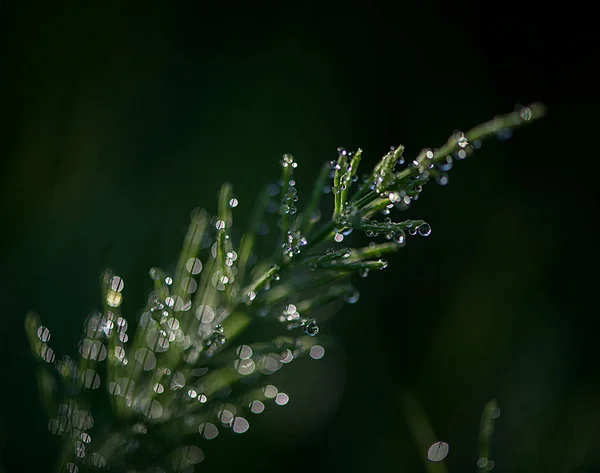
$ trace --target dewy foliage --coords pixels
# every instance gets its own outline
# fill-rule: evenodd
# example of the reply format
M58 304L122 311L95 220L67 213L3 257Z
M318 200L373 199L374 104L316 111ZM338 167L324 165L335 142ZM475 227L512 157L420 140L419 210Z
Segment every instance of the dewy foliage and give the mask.
M26 328L32 351L39 361L39 390L49 417L48 429L63 439L57 471L70 473L97 468L111 468L119 471L190 472L205 456L196 444L201 438L213 439L223 427L239 434L249 429L249 413L259 414L269 402L284 406L290 398L264 379L300 356L322 357L324 348L315 342L319 329L314 313L336 301L357 302L358 294L348 281L347 274L384 270L388 263L382 257L403 247L411 235L429 236L432 228L422 220L396 221L387 216L393 209L406 210L432 179L445 186L453 161L464 159L489 136L498 135L544 115L543 105L532 104L473 128L467 133L456 131L440 149L424 149L404 167L403 147L392 148L367 175L359 177L358 170L363 152L338 149L338 159L323 165L303 212L297 212L297 196L294 172L298 162L288 153L281 158L282 181L267 187L257 200L247 228L239 243L231 240L232 216L238 203L228 183L221 188L217 216L211 219L203 209L195 210L173 275L154 268L149 271L154 286L130 336L128 322L121 310L124 281L108 269L102 277L104 308L86 318L77 358L57 357L49 344L51 333L33 312L26 316ZM264 232L265 215L274 198L278 199L280 236L275 251L266 258L258 254L257 241ZM338 244L354 229L384 240L361 248L325 249L323 243ZM239 342L240 335L251 322L263 324L265 340ZM333 215L322 220L319 201L325 192L333 196ZM96 424L91 409L103 409L102 425Z

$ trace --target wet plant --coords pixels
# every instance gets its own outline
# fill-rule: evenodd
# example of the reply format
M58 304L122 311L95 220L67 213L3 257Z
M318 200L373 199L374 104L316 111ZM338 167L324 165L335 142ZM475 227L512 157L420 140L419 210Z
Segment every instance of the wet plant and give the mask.
M232 239L233 218L238 202L229 183L221 186L217 216L211 217L203 209L194 209L178 261L172 274L154 267L148 272L154 287L135 322L135 330L130 330L132 319L121 312L125 281L108 269L102 276L103 307L86 318L77 357L58 356L50 346L51 332L33 311L26 315L26 328L32 351L39 362L38 379L40 395L49 417L48 430L61 437L61 449L56 471L72 473L107 467L117 471L190 472L204 459L200 441L213 439L224 429L240 434L249 430L249 416L261 413L268 404L285 405L290 397L268 381L269 376L300 357L322 358L325 349L318 341L320 312L331 311L337 302L356 303L360 297L350 280L353 273L365 278L370 272L384 270L388 264L386 257L406 246L411 238L426 237L433 231L426 221L395 218L417 201L427 182L448 183L448 173L455 162L467 158L488 136L503 135L544 115L543 105L533 104L495 118L464 133L456 130L439 149L425 149L407 160L403 146L391 148L366 176L358 173L363 151L337 150L337 158L321 166L312 193L300 212L294 172L299 163L288 153L280 159L282 174L280 183L268 185L258 197L241 241ZM279 233L274 250L263 256L258 247L270 209L276 209ZM362 248L345 247L344 238L352 232L364 232L372 241ZM264 338L250 341L243 336L249 324L259 324ZM324 195L333 200L333 211L325 216L320 202Z

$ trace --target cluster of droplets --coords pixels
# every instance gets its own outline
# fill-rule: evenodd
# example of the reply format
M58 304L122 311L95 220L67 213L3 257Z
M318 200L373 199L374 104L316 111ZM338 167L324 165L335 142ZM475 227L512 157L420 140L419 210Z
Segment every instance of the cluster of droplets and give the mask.
M330 177L333 178L337 172L342 171L340 177L338 185L333 185L330 189L333 194L336 195L343 191L348 190L352 184L358 180L358 176L356 173L356 169L353 168L353 159L356 155L360 155L363 151L359 148L356 152L351 152L342 147L337 147L338 159L330 161L330 168L331 170ZM327 188L325 192L329 192L329 188Z
M419 185L416 183L426 181L430 177L430 173L433 168L434 170L434 151L430 149L424 149L409 165L409 169L414 169L415 173L412 180L412 187Z
M291 168L296 168L297 166L297 162L296 162L291 154L287 153L283 155L281 160L280 161L280 165L284 168L290 167Z
M107 465L105 457L91 448L92 437L89 431L94 427L94 419L92 414L82 407L76 400L82 389L97 389L100 384L100 375L93 369L96 361L101 361L107 357L106 347L101 340L111 335L115 329L124 331L122 318L118 320L110 311L108 316L94 314L87 319L85 333L86 337L80 345L81 356L86 361L78 366L70 357L65 356L57 360L53 350L49 346L51 333L48 328L38 323L39 319L34 313L28 314L27 323L32 346L43 360L55 369L58 376L63 382L62 392L66 398L57 404L48 422L48 429L52 434L63 437L70 461L65 463L66 471L76 473L80 470L78 464L86 461L95 467L101 468ZM54 383L49 381L54 377L44 377L40 388L44 390L44 395L48 400L56 395Z
M367 237L376 237L383 234L387 240L391 240L400 245L406 244L406 235L405 228L410 236L418 235L427 237L431 234L431 227L427 222L409 220L399 223L395 223L388 216L381 222L364 218L360 221Z
M213 354L220 345L224 345L227 341L227 338L224 333L224 328L220 325L216 325L212 333L205 343L208 348L209 354Z
M319 328L314 318L302 317L298 311L296 305L292 304L288 304L284 309L279 317L280 322L286 323L288 331L293 329L302 328L307 335L311 336L315 336L319 333Z
M340 183L340 189L343 191L347 190L352 184L358 180L358 176L356 173L356 169L353 169L353 163L352 159L356 155L362 154L362 149L359 148L356 152L349 152L342 148L338 148L338 155L347 155L347 163L345 167L344 172L341 176Z
M297 208L295 204L298 201L297 190L295 187L295 180L291 179L282 200L282 204L279 212L283 215L285 214L294 215L297 213Z
M336 234L342 234L343 236L347 236L352 233L354 225L358 215L359 215L359 211L356 206L350 203L345 203L339 216L337 220L336 225L334 229Z
M431 234L431 227L428 223L424 223L422 224L408 229L408 234L413 235L428 236Z
M409 235L429 236L432 228L420 219L395 223L388 216L394 208L406 210L419 196L429 179L445 186L454 160L460 160L482 145L479 139L471 143L464 132L455 131L441 150L425 149L399 173L395 166L404 164L403 147L391 148L370 173L364 177L355 196L347 192L357 180L357 169L362 153L338 148L338 159L323 167L313 195L319 197L321 189L334 195L334 221L311 235L312 225L319 221L318 198L313 198L303 218L296 218L298 197L293 172L298 165L290 153L281 157L283 180L268 187L264 202L265 212L278 213L283 237L271 267L258 259L256 247L243 245L269 230L264 222L251 231L251 236L235 252L230 237L232 223L231 210L240 204L227 185L222 187L218 218L210 220L201 210L191 216L199 224L206 220L205 230L185 241L180 267L171 276L153 267L149 272L155 286L139 319L138 331L131 343L127 333L128 323L119 311L123 301L124 281L108 270L103 276L105 310L88 316L79 349L79 364L67 356L58 360L49 345L50 331L44 326L27 327L35 354L41 358L43 368L54 366L61 380L66 381L65 398L47 425L53 433L69 436L67 472L77 473L83 459L97 467L107 466L106 459L90 449L93 417L79 407L87 405L77 397L102 386L110 393L118 414L133 414L136 421L123 444L125 452L132 452L144 444L136 438L147 433L147 425L175 421L182 436L197 431L203 439L214 439L222 427L241 434L250 428L245 413L260 414L270 400L283 407L290 397L270 383L257 391L250 383L261 375L271 375L306 352L314 359L321 359L326 351L312 338L320 332L315 319L305 316L333 301L357 302L360 294L347 284L330 283L329 277L348 271L366 277L370 271L387 268L387 261L380 257L404 245ZM231 339L244 326L246 314L262 316L270 314L291 332L268 343L241 345L234 352L228 348L223 323ZM383 236L389 241L356 249L327 249L322 255L298 255L320 239L340 243L354 229L365 232L368 237ZM204 459L204 452L195 445L184 445L167 457L174 471L189 473ZM533 110L522 106L513 115L512 123L500 117L490 125L500 139L509 137L514 120L531 121ZM330 270L322 278L287 278L298 267ZM448 453L448 445L438 441L429 450L430 461L441 461ZM308 279L319 281L317 296L305 299L298 292L306 289ZM494 461L480 457L478 468L490 471ZM106 381L96 365L108 361ZM211 253L204 263L195 255L204 250ZM280 280L280 270L285 279L271 290L271 282ZM386 217L383 221L369 219L379 212ZM326 186L328 172L334 184ZM280 193L279 203L270 199Z
M77 403L72 400L67 403L59 404L56 410L56 417L51 418L48 423L48 428L51 433L55 435L65 436L70 446L71 454L74 455L73 462L69 462L67 471L78 472L78 467L74 461L82 461L88 456L94 466L101 467L106 466L106 461L103 456L95 452L90 452L92 438L88 431L94 426L94 420L91 414L85 410L80 408Z
M284 254L290 258L300 253L302 248L307 245L308 241L298 230L289 230L287 233L286 238L282 246L282 250Z
M317 270L325 264L336 265L351 256L352 252L351 248L344 248L337 250L332 249L334 248L327 248L324 255L314 257L310 258L307 262L307 267L312 271Z
M392 146L388 152L383 157L375 168L371 176L366 179L370 179L369 188L370 190L375 192L380 196L384 195L396 178L395 166L404 164L404 158L401 156L405 148L401 146L395 147Z
M281 215L287 215L292 216L296 214L297 212L296 202L298 201L297 190L295 187L295 180L291 178L293 174L293 170L297 167L297 163L291 154L284 154L280 162L281 165L284 170L284 180L281 184L285 190L284 194L282 195L281 206L279 211Z
M104 282L107 287L106 296L106 303L111 307L119 307L123 300L122 292L124 288L124 284L123 279L119 277L114 275L109 271L105 271L103 278Z

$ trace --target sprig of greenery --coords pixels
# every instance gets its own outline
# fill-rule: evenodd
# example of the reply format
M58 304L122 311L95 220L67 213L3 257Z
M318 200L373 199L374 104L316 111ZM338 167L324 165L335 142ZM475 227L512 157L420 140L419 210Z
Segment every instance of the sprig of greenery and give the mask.
M308 354L315 358L322 356L323 347L317 345L318 323L313 314L341 300L354 304L360 297L347 278L348 273L366 274L388 267L382 256L398 251L413 235L428 236L432 228L423 220L394 221L388 216L393 209L406 210L432 179L443 185L454 161L464 159L478 147L481 140L532 121L544 115L544 106L532 104L473 128L466 133L456 132L438 149L424 149L404 168L404 146L393 147L361 181L358 172L363 150L351 152L338 148L338 158L322 167L304 212L298 213L294 171L298 164L292 155L286 154L281 158L282 176L280 184L268 186L258 198L247 228L238 245L230 238L237 201L229 184L225 184L219 193L217 217L212 218L200 208L192 212L191 222L173 275L154 267L149 271L154 286L140 315L133 336L128 336L129 322L121 312L125 281L108 269L102 277L103 309L86 318L77 361L67 356L58 359L49 344L50 332L33 311L28 314L25 322L31 349L41 363L38 378L41 397L50 419L49 430L64 440L57 471L70 473L108 465L119 470L148 468L152 471L191 471L205 456L196 444L199 438L212 439L224 428L240 434L249 429L248 413L261 413L266 403L285 404L290 397L265 380L270 375L296 359ZM276 250L267 258L259 254L256 244L273 198L278 196L279 232ZM113 417L102 425L96 425L91 412L98 388L106 390ZM387 241L358 248L333 248L353 231L362 231L369 237L384 237ZM327 180L332 179L333 214L322 222L320 203ZM265 340L247 340L245 328L251 324L265 324ZM150 434L160 439L159 443L146 441Z

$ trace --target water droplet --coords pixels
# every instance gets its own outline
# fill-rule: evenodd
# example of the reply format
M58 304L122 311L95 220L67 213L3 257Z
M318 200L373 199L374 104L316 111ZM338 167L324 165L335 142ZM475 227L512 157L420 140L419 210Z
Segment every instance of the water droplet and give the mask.
M92 369L88 369L82 374L82 379L84 386L90 389L97 389L100 385L100 378L97 372Z
M67 462L66 464L67 472L70 473L79 473L79 469L77 466L77 465L72 462Z
M443 186L447 185L449 181L449 177L447 173L441 172L443 173L437 173L435 176L436 181L439 185Z
M267 398L273 398L277 395L278 391L278 389L273 385L266 385L264 389L264 396Z
M437 462L441 461L445 459L449 451L449 445L445 442L436 442L432 444L428 450L428 458L430 461Z
M39 339L43 342L47 342L51 339L51 334L48 328L44 326L40 326L37 331L37 335Z
M207 423L201 423L199 426L199 432L200 434L204 439L211 440L217 437L219 432L218 433L218 428L213 424L209 422L205 422Z
M107 463L105 458L101 455L97 453L93 453L92 456L92 464L98 468L103 468Z
M401 196L399 192L395 191L388 193L388 199L389 199L391 203L396 203L400 201L401 200Z
M322 358L325 354L325 350L322 346L318 345L313 345L310 349L309 354L312 359L317 360Z
M453 165L453 161L451 156L446 156L444 159L437 163L437 168L441 171L448 171L452 169Z
M233 208L237 207L239 202L238 201L236 198L231 198L229 201L229 205L232 209Z
M464 148L469 144L467 138L464 133L460 131L456 131L454 134L454 138L460 148Z
M113 291L120 292L123 290L124 286L124 282L121 277L115 276L111 279L111 288Z
M360 295L359 291L355 290L350 294L346 295L345 300L348 304L354 304L359 301Z
M264 403L259 400L253 400L250 405L250 409L252 413L257 414L261 413L264 411L265 407Z
M232 428L234 432L240 434L246 432L249 428L249 423L245 418L241 417L236 417L233 421L233 423Z
M282 250L284 254L291 258L296 255L300 254L302 247L307 246L308 240L298 231L288 231L286 241L282 245Z
M522 120L527 121L531 120L533 114L532 113L531 109L528 107L522 107L519 112L519 114Z
M431 233L431 228L429 224L425 223L423 223L417 229L420 236L429 236Z
M43 344L40 349L40 357L45 361L49 363L53 363L55 360L55 354L52 348L45 344Z
M111 290L108 290L106 296L106 301L109 306L113 307L117 307L121 305L123 298L122 294L119 292Z
M250 346L246 345L242 345L238 347L236 351L240 359L248 359L252 356L253 352L252 348Z
M314 319L313 319L309 321L304 325L304 330L306 334L310 336L314 336L318 334L319 330L319 328Z
M290 154L287 154L287 153L283 155L281 160L280 161L281 166L285 168L287 167L296 168L297 164L294 160L293 156Z
M406 242L406 235L404 231L402 230L398 230L400 231L395 232L392 237L393 241L399 245L404 245Z
M280 405L281 406L286 405L289 401L289 397L286 393L280 392L276 395L275 400L276 404Z
M360 277L365 278L367 277L369 273L369 269L367 268L361 268L358 273Z
M187 271L194 275L199 274L202 270L203 265L202 264L201 260L197 258L190 258L186 263L186 267Z

